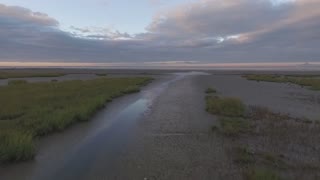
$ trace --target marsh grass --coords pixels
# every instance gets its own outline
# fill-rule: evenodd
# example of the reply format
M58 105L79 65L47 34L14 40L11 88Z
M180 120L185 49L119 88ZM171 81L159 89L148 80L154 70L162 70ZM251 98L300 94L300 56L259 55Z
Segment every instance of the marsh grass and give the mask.
M10 132L5 132L0 133L0 139L1 143L0 150L0 156L2 161L12 161L27 160L33 158L35 154L35 147L32 135L21 131L14 130L10 130Z
M24 72L14 72L4 71L0 71L0 79L16 78L20 78L35 77L56 77L63 76L66 74L60 73L42 73L36 72L38 73L34 73L28 72L30 73Z
M221 130L224 135L231 136L237 136L242 133L246 133L250 132L251 126L249 121L243 118L229 117L221 117L219 120L221 124Z
M138 92L140 87L150 82L151 78L142 77L137 78L100 78L93 80L83 81L79 80L59 82L54 83L50 82L44 83L20 83L12 85L0 87L0 161L4 162L9 161L17 161L30 159L35 155L34 140L35 137L46 135L52 132L61 131L73 124L77 122L87 121L100 109L104 107L106 102L110 102L115 98L125 94Z
M217 115L233 117L243 117L245 114L245 106L240 99L235 98L223 97L223 98L215 96L214 97L210 96L207 96L206 99L206 110L210 113Z
M250 131L250 125L249 121L244 118L246 109L246 106L242 102L240 99L227 97L223 97L223 98L216 96L212 96L208 95L207 97L206 95L206 109L209 113L220 116L219 121L221 126L220 128L216 126L212 127L212 131L220 130L224 135L231 136L236 136L240 134L241 133L245 133Z
M309 75L303 76L284 75L245 75L243 77L249 80L262 81L271 82L284 83L288 83L297 84L297 85L310 87L310 89L315 90L320 90L320 79L315 77L318 77L316 76L307 76Z
M246 171L245 174L245 179L248 180L281 180L281 178L277 173L270 169L262 168L252 167Z

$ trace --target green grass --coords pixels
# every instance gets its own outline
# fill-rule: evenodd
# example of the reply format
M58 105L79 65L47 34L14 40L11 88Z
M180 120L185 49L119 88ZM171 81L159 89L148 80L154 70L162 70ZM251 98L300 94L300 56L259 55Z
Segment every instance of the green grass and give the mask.
M245 173L245 179L248 180L281 180L280 176L278 175L273 171L269 169L259 168L254 167L250 169Z
M209 88L204 92L208 94L216 93L217 91L216 90L212 88Z
M237 136L241 133L246 133L250 132L251 127L250 124L249 120L243 119L245 118L227 117L220 117L219 120L221 124L221 129L222 133L228 136Z
M36 137L45 135L54 132L63 130L74 123L81 121L87 121L100 109L104 107L105 103L110 101L115 98L125 94L139 91L139 87L145 85L151 81L151 78L100 78L93 80L83 81L79 80L73 81L38 83L19 83L0 87L0 162L13 161L17 161L30 159L35 155L34 140Z
M231 98L227 97L223 98L217 97L207 96L206 99L206 108L208 112L217 115L235 117L242 117L245 115L245 111L246 107L242 102L242 101L236 98Z
M249 79L247 80L263 81L269 82L286 83L291 83L299 85L304 86L310 87L310 89L315 90L320 90L320 79L315 77L318 77L316 76L298 76L282 75L284 76L278 75L246 75L242 77Z
M3 161L12 161L27 160L33 158L35 154L35 147L32 135L24 132L23 131L13 130L5 130L5 132L1 132L0 135L0 160Z
M35 73L19 72L1 71L0 72L0 79L17 78L35 77L56 77L63 76L66 74L60 73L38 73L40 72Z

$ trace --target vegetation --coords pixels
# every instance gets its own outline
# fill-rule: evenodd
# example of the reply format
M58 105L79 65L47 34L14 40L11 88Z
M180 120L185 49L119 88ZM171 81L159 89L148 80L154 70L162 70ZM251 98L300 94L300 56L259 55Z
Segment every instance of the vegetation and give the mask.
M248 180L280 180L281 178L273 171L269 169L261 168L251 168L253 169L249 169L245 174L245 178Z
M229 117L222 117L221 119L220 117L221 129L223 133L224 134L230 136L235 136L240 134L241 133L246 133L250 131L250 125L249 121L243 118Z
M35 73L27 72L29 73L25 72L16 72L4 71L0 71L0 79L17 78L35 77L56 77L63 76L66 74L60 73L38 73L40 72Z
M248 80L263 81L271 82L286 83L291 83L303 86L305 86L309 87L313 90L320 90L320 78L317 78L317 76L301 76L283 75L246 75L242 77L244 77L248 79Z
M210 113L218 115L234 117L243 117L245 113L245 106L242 102L242 101L236 98L230 98L228 97L222 98L215 96L207 96L206 101L207 106L206 107L207 111Z
M319 150L320 146L318 142L320 136L319 132L320 128L320 122L304 118L293 118L286 114L275 113L266 108L252 106L246 107L239 99L224 97L220 97L212 95L206 95L206 107L208 112L218 116L218 125L215 125L211 128L212 132L218 132L223 135L224 141L228 142L225 146L226 150L230 155L234 162L242 169L245 179L250 180L278 180L282 177L290 177L295 176L301 179L317 179L320 175L320 163L316 161L307 161L311 157L315 157L319 156ZM293 145L297 151L294 151L287 146ZM281 177L276 173L281 172Z
M208 94L214 93L218 92L216 90L212 88L208 88L205 92Z
M31 159L35 154L34 139L52 132L64 130L66 128L76 122L85 121L89 120L96 111L104 107L105 103L111 101L112 99L125 94L139 91L139 87L145 85L151 81L151 78L101 78L93 80L83 81L79 80L59 82L54 83L50 82L44 83L13 83L12 85L0 87L0 162L9 161L17 161Z

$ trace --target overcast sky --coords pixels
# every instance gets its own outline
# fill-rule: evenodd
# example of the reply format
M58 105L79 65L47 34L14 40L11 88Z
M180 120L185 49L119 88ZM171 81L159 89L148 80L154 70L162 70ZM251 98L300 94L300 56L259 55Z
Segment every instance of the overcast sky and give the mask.
M208 63L275 62L320 62L320 0L164 0L44 0L0 0L0 62L83 62L87 63L158 62L176 61Z

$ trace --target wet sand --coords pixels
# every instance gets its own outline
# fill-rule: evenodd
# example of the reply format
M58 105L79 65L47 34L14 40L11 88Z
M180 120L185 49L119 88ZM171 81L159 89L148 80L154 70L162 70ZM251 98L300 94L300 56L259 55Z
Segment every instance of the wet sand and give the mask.
M119 99L110 104L89 122L80 124L61 133L44 138L40 142L38 155L34 161L10 165L0 168L0 174L1 180L57 179L241 179L242 175L240 169L234 165L231 158L225 152L225 143L223 139L210 131L211 126L217 123L216 118L205 111L205 90L209 87L215 87L222 96L232 96L241 98L246 104L267 107L273 110L299 117L307 117L314 120L320 119L319 92L313 91L290 84L273 83L249 81L238 75L206 75L195 73L180 74L159 76L155 82L144 88L141 93L127 96Z

